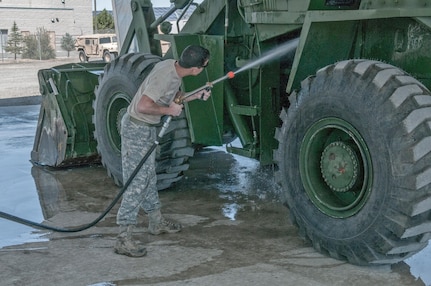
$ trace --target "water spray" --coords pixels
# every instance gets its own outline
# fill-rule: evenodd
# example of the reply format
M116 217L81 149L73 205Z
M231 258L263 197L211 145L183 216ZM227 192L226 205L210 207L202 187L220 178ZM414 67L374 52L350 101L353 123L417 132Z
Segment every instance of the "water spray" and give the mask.
M299 38L296 38L285 43L265 53L260 57L256 59L249 62L237 70L235 71L230 71L225 75L194 90L185 94L174 101L179 104L183 103L184 100L194 94L205 89L210 90L215 84L228 79L233 79L235 76L237 74L250 69L261 64L266 63L279 58L286 54L295 50L299 42Z
M247 70L264 63L268 63L296 50L297 47L299 42L299 38L295 38L293 39L288 41L262 54L260 57L249 62L237 70L235 73L236 74Z

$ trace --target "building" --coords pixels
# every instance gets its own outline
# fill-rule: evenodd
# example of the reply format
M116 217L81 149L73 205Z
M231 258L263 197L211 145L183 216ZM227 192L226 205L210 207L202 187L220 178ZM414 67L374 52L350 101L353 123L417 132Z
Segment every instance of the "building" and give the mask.
M80 35L93 33L92 14L92 1L86 0L39 0L35 1L31 0L0 0L0 50L3 56L5 46L10 32L15 21L19 29L24 35L33 34L40 28L45 28L51 35L52 43L58 55L65 52L61 50L60 43L61 39L67 32L74 37Z
M93 34L93 24L92 19L93 15L102 12L100 11L92 12L92 1L86 0L0 0L0 49L1 57L12 57L13 55L4 52L4 47L6 44L14 22L16 22L20 32L24 35L34 34L38 28L44 28L50 33L52 41L51 43L55 50L58 57L66 56L68 52L61 50L61 39L67 32L74 38L81 35ZM177 33L177 26L181 28L195 8L193 5L184 15L182 10L176 11L165 20L172 22L172 33ZM167 13L171 9L168 7L154 7L154 11L157 18ZM112 10L107 12L112 14Z

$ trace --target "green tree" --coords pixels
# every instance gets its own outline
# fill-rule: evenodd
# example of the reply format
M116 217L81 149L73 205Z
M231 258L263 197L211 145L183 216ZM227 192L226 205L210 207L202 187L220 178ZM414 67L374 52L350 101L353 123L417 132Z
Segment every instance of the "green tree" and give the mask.
M24 37L25 48L22 57L24 58L44 60L51 59L55 58L55 52L50 43L50 37L48 33L45 28L37 28L37 32L33 35L31 35Z
M62 37L61 42L61 47L62 49L67 51L67 56L69 57L71 51L75 49L75 42L72 36L68 33L67 33Z
M110 13L109 14L105 8L100 14L94 17L93 16L93 21L94 31L97 33L109 33L114 31L115 27L115 25L113 17Z
M23 50L23 46L22 45L23 41L23 37L21 33L20 34L19 29L15 21L14 21L13 25L11 29L11 33L7 42L7 45L4 47L6 52L9 52L14 54L15 61L17 59L17 55L21 54Z

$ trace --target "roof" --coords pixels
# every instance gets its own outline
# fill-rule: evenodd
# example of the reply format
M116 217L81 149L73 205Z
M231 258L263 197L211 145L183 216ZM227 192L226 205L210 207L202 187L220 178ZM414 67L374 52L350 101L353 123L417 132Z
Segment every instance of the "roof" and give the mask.
M156 19L168 13L171 8L169 7L153 7L154 12ZM169 16L166 20L169 21L174 22L172 21L177 21L180 17L182 15L183 9L178 9L180 10L177 10ZM187 20L196 8L196 7L192 5L189 8L183 16L182 18L183 20ZM112 15L113 14L112 10L107 10L108 13ZM103 11L96 11L96 15L100 14ZM93 14L94 16L94 12L93 10Z
M94 38L116 36L116 34L114 33L106 33L102 34L98 33L99 34L95 34L83 35L77 36L77 38Z
M153 7L154 12L156 19L166 14L172 8L168 7ZM177 21L180 17L183 12L183 9L178 9L180 10L177 10L169 16L166 20L169 21ZM186 11L185 15L183 15L182 19L184 20L188 19L195 9L195 6L190 6L190 8Z

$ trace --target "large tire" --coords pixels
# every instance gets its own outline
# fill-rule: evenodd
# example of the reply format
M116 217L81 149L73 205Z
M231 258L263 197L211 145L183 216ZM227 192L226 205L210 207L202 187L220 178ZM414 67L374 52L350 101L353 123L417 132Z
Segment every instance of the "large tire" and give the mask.
M300 235L312 243L315 249L337 259L345 260L358 265L398 263L427 246L431 230L431 130L431 93L419 82L399 69L381 62L362 60L348 60L320 69L316 75L303 81L300 93L292 95L291 104L287 113L283 111L281 116L283 123L276 136L280 145L274 155L279 167L276 177L282 186L284 199L290 211L292 220L299 228Z
M147 54L135 54L131 53L117 58L105 67L104 73L99 78L99 85L95 90L96 98L93 104L94 115L93 120L95 127L95 137L98 144L97 148L100 155L102 163L107 170L109 176L113 178L116 184L121 186L123 182L122 177L121 152L121 141L120 130L122 117L140 85L156 63L162 61L159 57ZM157 186L159 190L165 189L182 178L182 172L188 169L188 158L193 156L194 150L192 146L187 121L184 116L173 118L168 129L156 150L156 160Z

